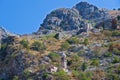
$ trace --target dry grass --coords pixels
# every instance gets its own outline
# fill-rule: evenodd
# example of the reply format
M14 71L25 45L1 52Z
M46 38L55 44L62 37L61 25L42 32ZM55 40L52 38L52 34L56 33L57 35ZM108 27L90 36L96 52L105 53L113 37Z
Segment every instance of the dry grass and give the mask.
M109 14L116 17L116 16L120 15L120 11L116 10L113 10L109 11Z

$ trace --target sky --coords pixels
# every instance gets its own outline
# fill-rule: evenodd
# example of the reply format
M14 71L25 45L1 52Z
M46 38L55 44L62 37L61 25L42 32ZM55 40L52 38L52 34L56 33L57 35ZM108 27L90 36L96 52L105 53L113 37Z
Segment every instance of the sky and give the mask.
M4 27L5 28L9 31L17 34L28 34L34 32L36 32L39 28L47 14L49 14L52 10L65 7L66 8L70 8L72 7L79 2L83 1L90 2L88 3L93 4L99 7L100 8L108 8L106 9L120 8L120 0L0 0L0 26Z

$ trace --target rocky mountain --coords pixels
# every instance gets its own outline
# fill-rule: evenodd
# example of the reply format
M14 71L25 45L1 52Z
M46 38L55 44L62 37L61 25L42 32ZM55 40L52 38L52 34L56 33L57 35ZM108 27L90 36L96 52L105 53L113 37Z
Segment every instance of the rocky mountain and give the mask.
M104 21L106 21L106 23L104 27L108 27L108 24L110 29L111 27L111 16L108 12L108 10L104 9L100 9L97 7L93 5L86 2L81 2L77 4L72 8L61 8L53 11L49 14L46 17L41 25L41 26L38 31L37 33L39 34L41 33L45 34L43 33L48 33L58 31L56 32L61 31L71 31L75 30L75 34L76 33L79 31L86 31L88 23L89 24L91 24L91 27L97 27L98 25L99 24Z
M0 27L0 40L9 36L18 36L18 35L10 32L5 29L6 28Z
M3 38L7 37L8 35L7 31L1 27L0 28L0 40Z
M79 11L79 15L81 15L83 19L90 20L96 20L108 17L110 16L108 13L107 9L105 10L106 9L101 9L93 5L86 2L81 2L77 4L72 8L74 8L78 10Z
M111 10L109 11L105 9L100 9L95 6L90 4L86 2L80 2L73 7L71 8L63 8L57 9L48 14L43 22L43 23L37 33L31 34L26 34L19 37L18 35L13 34L9 32L5 29L1 27L0 28L0 80L120 80L120 12L117 10L113 11Z

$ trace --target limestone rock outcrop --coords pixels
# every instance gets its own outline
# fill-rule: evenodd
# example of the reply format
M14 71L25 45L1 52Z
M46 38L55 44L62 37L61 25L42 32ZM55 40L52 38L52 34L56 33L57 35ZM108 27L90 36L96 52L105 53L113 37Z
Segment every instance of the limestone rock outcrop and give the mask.
M75 33L79 33L77 32L81 33L83 31L87 31L87 25L90 24L94 27L97 27L97 25L104 21L106 21L106 22L105 26L103 27L109 27L107 26L106 25L109 25L110 29L111 27L111 16L108 12L108 10L104 9L100 9L97 7L93 5L86 2L81 2L77 4L74 7L70 8L63 8L57 9L53 11L49 14L46 17L41 25L41 27L39 29L37 33L40 34L47 34L55 32L66 31L75 31Z

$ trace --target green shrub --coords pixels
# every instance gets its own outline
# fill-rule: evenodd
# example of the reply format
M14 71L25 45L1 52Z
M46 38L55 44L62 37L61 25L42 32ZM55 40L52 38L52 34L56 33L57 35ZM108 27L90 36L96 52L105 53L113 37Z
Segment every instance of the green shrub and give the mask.
M7 48L7 44L1 44L1 48L0 49L1 51L6 49Z
M25 69L23 73L26 79L27 78L29 77L31 73L26 69Z
M72 73L74 77L77 77L79 74L79 72L75 70L73 70Z
M117 69L117 73L120 74L120 64Z
M76 78L76 80L92 80L92 76L93 76L91 72L83 72L73 71L73 74Z
M72 56L71 54L69 61L68 59L68 64L66 65L68 65L70 69L75 70L79 70L81 65L83 64L80 62L80 60L81 58L77 55L73 54Z
M120 60L118 56L115 56L113 60L113 63L119 63L120 61Z
M67 43L74 44L79 44L79 39L77 37L73 37L67 40L69 42Z
M103 55L106 57L111 57L112 56L112 52L107 52Z
M93 59L91 65L95 66L99 66L99 60L97 59Z
M61 46L62 51L63 50L66 50L70 48L70 44L68 42L64 42Z
M55 73L54 75L56 76L56 80L70 80L70 78L67 74L67 73L62 70L60 71Z
M14 76L12 80L19 80L19 77L18 76Z
M37 41L34 42L34 44L33 42L31 46L33 47L31 47L33 50L40 51L46 50L46 45L45 47L44 43L41 43Z
M107 75L107 80L120 80L120 76L116 74L110 73L108 74Z
M90 44L89 43L89 40L86 38L85 38L83 43L86 45Z
M60 55L54 52L51 52L51 54L50 52L48 56L52 59L51 60L55 62L59 60L60 59Z
M42 39L46 40L50 38L54 38L55 34L49 34L44 36L43 35Z
M77 53L78 56L82 56L85 52L82 50Z
M48 73L44 73L42 77L44 79L42 80L47 80L48 77L49 79L49 74Z
M116 30L112 32L112 36L120 36L120 32Z
M90 71L86 71L85 73L87 77L88 78L92 79L93 75L94 74Z
M80 80L92 80L92 79L87 77L85 73L80 73L78 77Z
M6 50L8 45L6 44L2 44L0 50L0 60L3 60L4 58L7 54Z
M5 52L7 48L7 44L2 44L0 49L0 53L4 53Z
M82 65L82 69L84 72L87 68L87 63L84 62Z
M113 48L113 53L117 55L120 55L120 50L116 49L118 48Z
M23 40L19 42L21 43L20 44L25 48L29 48L29 42L27 40Z

